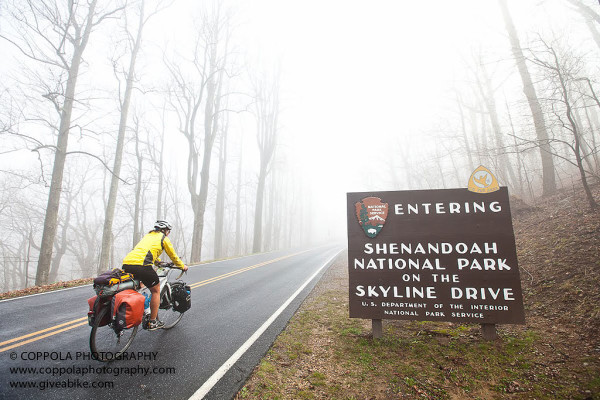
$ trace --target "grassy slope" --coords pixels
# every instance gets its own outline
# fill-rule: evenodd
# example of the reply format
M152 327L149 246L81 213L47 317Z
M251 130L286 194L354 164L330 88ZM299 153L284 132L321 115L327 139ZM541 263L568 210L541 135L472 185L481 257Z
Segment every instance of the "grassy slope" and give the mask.
M589 212L583 198L570 192L564 192L546 200L534 208L516 200L511 203L524 293L527 324L523 326L499 326L500 339L493 342L482 341L479 325L402 321L384 321L384 339L372 340L370 321L348 318L348 288L346 259L342 257L332 266L238 394L237 399L582 399L600 399L600 286L600 212Z

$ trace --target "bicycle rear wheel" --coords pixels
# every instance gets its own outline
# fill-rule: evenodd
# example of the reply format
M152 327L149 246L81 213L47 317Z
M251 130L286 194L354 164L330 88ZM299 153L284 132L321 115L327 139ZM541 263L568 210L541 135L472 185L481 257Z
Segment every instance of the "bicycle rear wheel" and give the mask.
M163 329L169 329L175 326L181 319L184 313L173 310L170 286L166 284L161 291L160 304L158 312L158 319L164 323Z
M111 323L103 326L99 326L101 322L109 311L111 307L107 306L102 308L96 317L90 335L90 349L93 357L99 361L105 362L117 359L129 348L138 330L138 326L129 329L125 329L116 334Z

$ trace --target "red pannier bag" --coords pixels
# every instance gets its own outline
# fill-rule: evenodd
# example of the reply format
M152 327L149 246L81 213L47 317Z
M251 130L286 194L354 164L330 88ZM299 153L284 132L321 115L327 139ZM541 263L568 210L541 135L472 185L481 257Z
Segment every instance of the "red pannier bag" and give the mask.
M89 308L88 315L88 322L90 326L94 325L95 318L99 313L101 304L100 303L100 299L98 296L92 296L88 301ZM110 323L111 319L111 316L108 312L104 314L101 322L100 322L99 326L104 326Z
M145 298L143 295L132 289L129 289L116 293L111 300L111 312L113 323L113 328L117 331L134 327L141 324L143 315Z

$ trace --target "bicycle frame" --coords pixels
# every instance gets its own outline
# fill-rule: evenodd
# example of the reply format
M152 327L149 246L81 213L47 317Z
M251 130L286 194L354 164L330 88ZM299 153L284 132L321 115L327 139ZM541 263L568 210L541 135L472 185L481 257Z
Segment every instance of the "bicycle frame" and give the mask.
M168 280L169 275L173 270L179 268L174 268L172 263L167 263L158 266L157 273L159 277L160 293L159 313L160 315L162 310L170 310L172 306L171 302L172 296L171 286ZM178 313L173 322L165 321L165 325L163 329L170 329L181 320L182 313ZM149 314L145 313L142 320L142 328L147 330L147 324L149 320ZM146 293L151 297L150 289L144 286L137 291L142 294ZM183 275L184 271L183 271L174 279L177 280ZM167 316L171 317L170 313L162 316ZM162 320L164 318L158 318Z

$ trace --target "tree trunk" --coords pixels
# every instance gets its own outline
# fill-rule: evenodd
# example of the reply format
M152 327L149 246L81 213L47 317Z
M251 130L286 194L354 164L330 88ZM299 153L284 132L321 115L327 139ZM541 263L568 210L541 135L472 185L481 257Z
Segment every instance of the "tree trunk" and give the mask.
M488 112L493 132L496 150L495 157L499 167L499 175L504 178L504 182L508 185L510 184L515 185L517 180L511 164L508 159L499 120L496 103L492 87L491 80L487 74L487 72L482 64L481 68L484 79L484 84L478 81L479 90Z
M61 113L57 144L55 153L51 183L44 222L44 226L35 282L36 285L47 285L52 256L54 241L56 236L58 216L63 179L73 107L75 99L75 90L83 54L91 33L97 0L93 0L90 4L84 31L76 30L81 36L73 39L74 50L70 65L67 72L68 76L66 84L64 101Z
M589 171L593 173L595 169L592 161L595 150L588 142L585 136L584 132L583 123L579 112L575 107L572 111L573 118L578 130L580 142L582 158L585 162ZM592 156L592 159L589 157Z
M216 86L212 77L207 86L207 98L204 115L204 130L205 134L204 143L204 149L202 163L202 167L200 173L200 190L198 196L195 196L194 213L195 218L191 256L191 262L201 262L204 222L204 218L208 194L211 160L214 141L214 131L217 119L215 116L215 109L214 105ZM210 71L215 71L217 66L213 66Z
M597 29L595 25L590 19L586 18L586 24L591 33L593 39L598 47L600 48L600 34Z
M241 214L241 201L242 179L243 152L243 137L240 141L240 148L238 168L237 179L236 204L236 215L235 238L235 248L234 253L236 256L241 254L242 244Z
M133 222L134 228L132 240L132 249L138 243L141 238L140 216L141 202L143 162L143 157L140 152L139 145L139 126L136 122L135 137L135 150L137 162L137 175L135 191L135 200L133 218ZM160 192L159 195L160 198Z
M191 262L201 262L204 222L208 193L212 152L216 134L219 128L219 115L221 111L221 93L223 81L224 69L227 63L228 41L229 37L227 32L223 56L219 53L217 47L221 39L220 35L221 29L226 29L226 22L223 26L219 9L211 22L213 31L207 42L209 49L207 53L208 71L206 83L206 101L204 109L204 148L202 166L200 173L200 188L198 195L192 194L194 214L194 228L191 255ZM223 60L218 60L221 55Z
M163 107L162 130L160 146L160 151L158 169L158 193L157 198L156 217L158 221L165 218L162 211L162 206L164 179L163 175L164 157L165 131L166 131L165 124L165 111Z
M266 177L269 172L269 166L272 160L276 145L278 129L279 105L279 71L275 71L275 76L269 84L266 80L257 81L255 88L256 92L255 96L257 100L255 104L256 110L257 134L257 139L260 155L260 169L256 196L253 245L253 254L262 251L263 247L262 225L263 221L264 193Z
M221 259L223 256L223 240L224 222L225 200L226 171L227 159L227 128L225 123L222 130L219 152L219 167L217 189L217 194L215 212L215 223L214 256L215 259Z
M54 240L56 235L60 198L62 190L62 185L70 125L74 96L74 92L77 76L70 75L67 84L67 92L63 108L56 151L54 161L53 170L48 201L47 205L42 239L35 284L38 285L44 285L48 283L49 268L51 263ZM76 75L77 72L73 68L69 71Z
M586 24L592 35L593 40L594 40L598 47L600 47L600 35L594 23L600 24L600 15L590 7L582 3L582 0L566 0L578 9L576 10L584 17Z
M32 235L33 237L33 233L31 229L31 227L29 233L28 238L28 242L26 258L25 265L25 279L24 288L27 288L29 285L29 268L31 253L31 249L33 246L32 241L33 243Z
M600 164L600 160L598 157L598 145L596 139L596 135L594 134L594 130L595 126L592 120L593 110L589 111L587 107L585 107L584 110L590 131L591 140L592 142L591 146L592 150L592 154L594 161L594 170L597 174L599 172Z
M529 71L525 62L525 58L522 51L516 29L513 22L505 0L498 0L504 19L511 44L513 55L516 61L523 85L523 90L528 102L531 111L536 132L536 135L540 150L540 154L542 165L543 195L549 195L556 191L555 169L543 114Z
M256 196L255 211L254 224L253 241L253 245L252 252L257 253L261 252L262 248L262 234L263 204L265 184L267 171L266 172L266 167L261 166L259 176Z
M71 209L73 201L73 195L69 193L66 208L65 218L62 229L60 242L56 246L56 253L53 258L51 265L48 282L51 283L55 282L57 280L60 264L63 256L66 254L68 241L67 240L71 216Z
M509 108L508 103L506 103L507 113L509 120L510 125L513 138L514 151L517 161L517 169L518 177L519 193L522 197L524 195L523 178L521 170L523 165L521 153L519 151L516 135L511 113Z
M135 65L141 42L142 32L144 24L144 1L142 1L140 11L138 29L133 48L130 60L129 69L127 73L126 84L123 100L118 131L118 136L113 169L113 173L111 179L108 202L105 214L105 218L102 239L100 261L98 268L99 273L109 269L110 265L110 257L112 246L112 227L114 219L120 175L121 171L125 136L127 125L128 114L133 87L133 83L135 71Z
M473 161L472 155L467 133L466 124L463 108L461 100L457 96L456 100L458 105L461 124L461 129L462 137L467 155L468 160L469 164L469 170L474 171L476 167Z
M475 153L477 157L477 161L479 165L483 165L482 158L482 147L480 143L480 139L477 133L479 131L477 118L478 116L476 112L473 108L469 108L470 124L473 131L472 136L475 149Z
M583 166L582 147L582 139L580 129L579 129L571 102L567 85L567 78L563 73L559 58L555 50L547 45L548 51L553 55L554 65L549 67L557 76L560 84L561 96L566 108L566 115L570 126L564 125L570 130L574 137L574 145L573 149L576 159L576 164L578 168L585 193L591 209L593 210L597 208L597 204L592 194L588 184L585 170Z
M266 249L270 251L275 249L274 244L275 227L274 226L274 217L277 203L275 199L276 193L276 172L272 170L271 175L269 192L268 199L268 205L266 223Z

